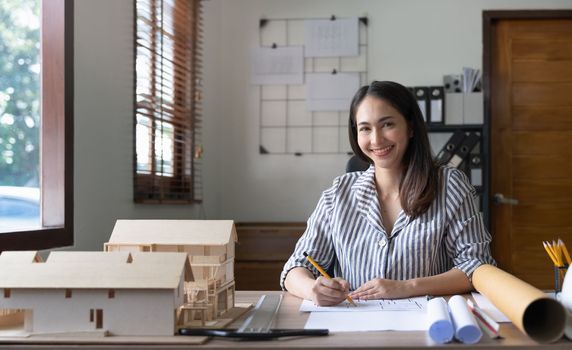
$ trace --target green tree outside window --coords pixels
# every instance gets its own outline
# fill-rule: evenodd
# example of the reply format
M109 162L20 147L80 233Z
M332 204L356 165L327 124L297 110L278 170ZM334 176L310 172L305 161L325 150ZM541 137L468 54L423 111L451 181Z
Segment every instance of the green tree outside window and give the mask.
M40 119L40 23L39 19L40 7L40 0L0 0L0 186L22 186L39 187L39 141Z

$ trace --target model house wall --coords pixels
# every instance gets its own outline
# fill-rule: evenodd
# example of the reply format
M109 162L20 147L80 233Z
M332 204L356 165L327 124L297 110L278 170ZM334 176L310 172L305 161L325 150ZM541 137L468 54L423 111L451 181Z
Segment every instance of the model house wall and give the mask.
M3 292L0 296L0 309L21 310L24 314L24 330L31 333L83 332L96 331L107 332L113 335L171 335L175 333L178 310L184 303L184 288L185 278L191 277L187 257L184 253L137 254L132 257L129 253L81 252L52 252L45 262L30 261L31 252L23 252L19 258L17 252L5 252L0 255L0 288Z
M25 330L33 334L102 331L108 331L113 335L171 335L175 333L176 304L174 303L172 290L115 289L113 298L109 298L107 289L71 289L71 297L66 297L66 289L38 288L36 289L12 289L12 300L2 299L2 307L18 308L26 310Z

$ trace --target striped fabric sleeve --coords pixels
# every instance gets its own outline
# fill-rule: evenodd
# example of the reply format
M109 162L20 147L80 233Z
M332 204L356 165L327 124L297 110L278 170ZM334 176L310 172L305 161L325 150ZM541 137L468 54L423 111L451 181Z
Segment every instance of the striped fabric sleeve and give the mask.
M309 270L316 278L320 276L319 271L312 265L311 265L303 254L305 252L313 258L324 270L328 270L332 266L335 256L334 249L331 238L331 229L330 221L332 209L340 178L336 178L332 187L322 193L322 195L314 211L308 220L306 230L297 243L293 253L284 266L280 279L280 285L282 290L286 290L284 283L287 275L289 271L296 267L303 267Z
M491 255L490 246L491 237L484 224L482 214L478 209L476 202L476 192L466 176L463 172L457 169L451 169L448 175L447 188L446 187L447 215L449 216L448 233L445 240L445 244L447 251L453 262L453 267L462 271L471 279L473 271L482 264L496 264Z

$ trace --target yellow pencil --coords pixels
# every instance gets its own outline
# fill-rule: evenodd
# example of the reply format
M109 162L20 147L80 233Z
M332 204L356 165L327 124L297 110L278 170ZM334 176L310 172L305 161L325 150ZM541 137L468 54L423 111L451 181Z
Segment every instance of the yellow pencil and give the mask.
M552 247L554 253L555 251L555 254L559 263L559 266L563 266L564 265L563 261L564 263L563 255L561 247L557 244L557 242L553 240Z
M328 279L332 279L331 278L327 272L310 256L305 252L304 251L304 255L308 260L324 277ZM354 306L357 306L354 302L352 298L349 296L347 296L347 298L348 302Z
M546 241L546 246L550 252L553 259L555 263L555 266L560 266L560 261L558 257L558 254L555 248L549 241Z
M558 264L557 260L550 249L549 250L548 243L543 241L543 245L547 253L555 266L558 266Z
M549 245L555 255L556 259L557 257L558 266L560 267L564 265L563 255L562 251L553 239L553 242L551 246Z
M568 265L570 265L572 262L572 260L566 246L563 241L559 238L558 241L559 246L561 247L565 257Z

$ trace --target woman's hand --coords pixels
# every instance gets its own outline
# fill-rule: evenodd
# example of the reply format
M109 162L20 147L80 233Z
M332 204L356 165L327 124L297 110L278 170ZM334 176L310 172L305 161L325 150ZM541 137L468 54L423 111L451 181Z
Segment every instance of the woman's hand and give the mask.
M412 295L408 281L384 279L377 278L369 281L364 284L350 294L350 298L357 299L367 300L374 299L388 299L405 298Z
M345 300L349 292L349 284L346 280L339 278L328 279L321 276L315 280L311 290L311 299L316 305L325 306L337 305L338 304Z

